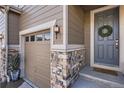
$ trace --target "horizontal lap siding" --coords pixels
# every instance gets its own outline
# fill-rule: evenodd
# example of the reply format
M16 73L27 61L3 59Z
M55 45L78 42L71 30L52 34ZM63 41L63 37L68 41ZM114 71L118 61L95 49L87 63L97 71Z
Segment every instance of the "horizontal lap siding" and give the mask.
M9 33L8 38L8 43L12 45L16 45L19 44L19 14L17 14L13 12L9 11L9 19L8 17L9 21L9 26L8 26L9 28L8 35Z
M3 13L1 11L0 14L0 32L6 31L5 30L5 18Z
M55 19L57 19L57 23L61 26L62 26L62 22L63 16L62 18L63 12L62 6L58 6L50 5L48 6L26 6L23 8L23 12L20 19L20 29L22 30L32 27L39 25L43 23L51 21ZM27 7L29 8L26 8ZM29 10L26 10L27 9Z
M20 21L20 30L24 30L29 28L34 27L41 24L51 21L56 19L57 20L57 24L61 27L63 27L63 6L57 5L59 6L55 5L39 5L35 6L24 6L22 16L21 14ZM62 33L63 35L62 30L57 40L56 39L54 43L60 44L61 42L62 44Z
M83 44L84 43L84 39L83 34L84 34L83 29L83 19L84 21L83 16L84 16L83 11L79 6L69 6L69 11L68 9L69 16L68 20L69 22L68 27L69 31L68 34L69 32L68 36L69 34L68 39L69 44Z
M86 62L89 63L90 61L90 11L86 11L85 14L85 18L84 31L85 31L84 34L84 42L86 50Z
M0 10L0 33L5 31L5 20L4 15ZM0 66L2 65L1 58L2 57L1 52L2 40L0 38ZM0 71L2 68L0 67Z

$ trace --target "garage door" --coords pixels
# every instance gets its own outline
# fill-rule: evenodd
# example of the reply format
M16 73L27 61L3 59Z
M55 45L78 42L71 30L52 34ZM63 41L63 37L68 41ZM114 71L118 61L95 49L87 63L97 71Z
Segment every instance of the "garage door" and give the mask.
M26 78L32 82L34 84L39 87L50 87L50 34L49 30L45 31L44 31L37 33L32 34L25 36L25 70Z

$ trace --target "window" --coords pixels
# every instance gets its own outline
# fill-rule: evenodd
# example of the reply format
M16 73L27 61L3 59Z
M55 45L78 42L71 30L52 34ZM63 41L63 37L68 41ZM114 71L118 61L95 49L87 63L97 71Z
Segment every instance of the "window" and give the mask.
M33 36L30 36L30 41L35 41L35 35L31 35Z
M49 39L50 41L50 32L46 32L48 33L44 33L44 40L48 41Z
M36 36L36 41L43 41L43 35L41 34L37 35Z
M41 33L37 35L36 36L36 41L46 41L50 40L50 32L45 32L47 33Z
M29 36L26 36L25 39L26 42L29 42Z

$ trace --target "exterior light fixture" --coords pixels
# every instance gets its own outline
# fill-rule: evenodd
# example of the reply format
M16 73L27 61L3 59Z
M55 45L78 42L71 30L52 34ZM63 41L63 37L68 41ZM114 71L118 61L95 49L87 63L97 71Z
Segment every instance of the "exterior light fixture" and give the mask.
M54 31L56 35L56 40L57 38L57 34L60 33L60 28L57 24L56 26L55 24Z
M3 35L1 33L0 35L0 39L3 39Z

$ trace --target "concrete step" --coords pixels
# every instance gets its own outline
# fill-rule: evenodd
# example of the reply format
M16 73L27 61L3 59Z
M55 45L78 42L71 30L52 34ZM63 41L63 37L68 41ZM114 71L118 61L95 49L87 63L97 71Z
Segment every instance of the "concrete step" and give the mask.
M100 84L101 83L105 84L105 85L110 87L113 88L124 88L124 76L123 75L119 73L118 76L110 75L111 74L102 73L95 71L91 68L89 67L85 67L85 68L81 70L79 74L83 79L87 79L87 80L95 82Z
M74 83L71 88L109 88L111 87L102 83L97 83L95 82L82 77L83 76L79 76L79 77Z
M99 83L103 83L103 84L112 88L124 88L124 84L119 84L121 83L111 81L101 78L90 75L82 73L79 74L81 78L86 80L95 82L99 84Z

